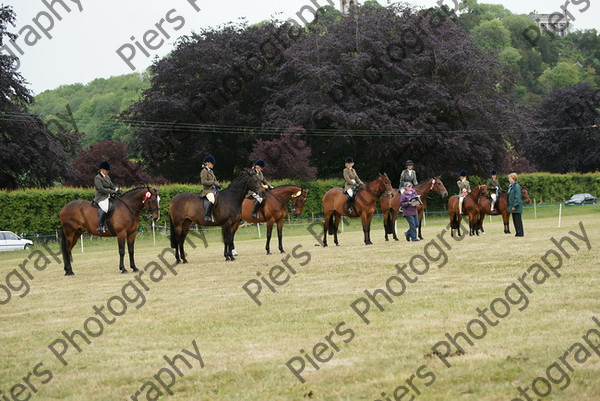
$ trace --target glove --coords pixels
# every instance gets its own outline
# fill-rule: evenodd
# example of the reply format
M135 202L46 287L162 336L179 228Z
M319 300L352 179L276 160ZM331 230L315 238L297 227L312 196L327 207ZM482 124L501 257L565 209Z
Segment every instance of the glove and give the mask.
M356 180L355 179L351 179L351 183L354 184L356 184Z

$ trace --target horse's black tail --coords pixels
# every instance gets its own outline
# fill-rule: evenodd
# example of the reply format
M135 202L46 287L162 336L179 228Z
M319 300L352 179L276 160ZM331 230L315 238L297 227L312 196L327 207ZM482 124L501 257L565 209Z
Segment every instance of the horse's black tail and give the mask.
M334 214L332 213L329 219L329 223L328 234L330 235L334 235L335 230L334 223Z
M390 211L388 214L387 220L385 221L384 222L385 234L393 234L394 232L394 226L393 217L393 213Z
M67 251L65 234L64 233L64 228L61 227L60 239L61 243L61 251L63 258L63 262L66 266L69 261L72 261L70 256L68 255Z
M175 231L172 219L170 215L169 214L170 232L170 238L171 248L177 249L177 240Z
M459 229L458 214L454 214L452 219L452 223L451 228L454 229Z

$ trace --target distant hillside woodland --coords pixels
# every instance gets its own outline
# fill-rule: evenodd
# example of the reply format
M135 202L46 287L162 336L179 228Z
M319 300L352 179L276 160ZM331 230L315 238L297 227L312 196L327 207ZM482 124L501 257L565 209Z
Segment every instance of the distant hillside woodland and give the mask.
M202 30L181 40L169 56L155 62L146 73L99 79L85 85L67 85L37 95L33 105L26 91L12 95L13 112L38 114L65 149L51 163L63 163L50 178L39 178L41 172L10 160L14 156L3 151L19 138L0 139L1 164L15 167L0 176L0 187L43 186L57 184L88 185L98 159L104 155L129 173L131 182L137 179L197 183L201 161L207 153L216 156L218 176L230 180L254 158L264 158L268 165L266 177L311 179L340 176L344 158L351 154L363 179L385 170L396 182L407 158L414 160L421 177L442 173L454 177L461 168L484 177L493 168L505 173L511 171L590 172L600 167L600 37L596 30L578 31L563 37L543 32L536 38L533 20L523 15L515 15L501 5L478 4L476 0L463 1L458 15L447 7L415 10L398 6L383 7L374 1L366 1L346 15L329 6L319 9L314 21L300 29L290 22L266 21L252 26L235 24ZM4 120L0 122L0 132L31 127L25 121L19 128Z

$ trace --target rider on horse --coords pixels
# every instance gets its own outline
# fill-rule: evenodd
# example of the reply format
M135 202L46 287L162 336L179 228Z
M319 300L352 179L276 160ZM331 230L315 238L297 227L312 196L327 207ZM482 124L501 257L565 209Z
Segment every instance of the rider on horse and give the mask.
M359 185L363 185L363 183L358 176L356 172L353 168L354 163L354 159L351 157L347 157L345 161L345 168L343 171L343 176L345 180L344 192L347 194L347 208L346 212L349 214L353 214L353 204L355 196L355 190Z
M200 194L201 197L206 197L209 203L205 209L205 213L204 220L207 222L212 222L214 221L211 215L212 209L215 202L215 195L221 186L212 169L214 168L216 162L213 156L209 155L204 158L200 178L203 189Z
M459 190L459 214L462 214L462 205L464 201L464 199L471 190L469 181L467 179L467 174L465 170L461 170L459 173L459 178L460 178L457 182L457 183Z
M260 159L254 163L251 170L255 173L265 189L271 189L273 188L267 181L264 177L262 171L266 166L264 160ZM252 218L259 219L258 211L259 207L264 203L264 199L260 195L250 189L247 194L253 198L254 198L254 203L252 213Z
M490 178L486 181L486 185L488 189L492 189L495 191L490 194L492 199L490 210L493 211L499 195L499 193L501 190L499 182L497 178L497 174L496 170L491 170L490 173Z
M115 188L109 176L110 168L110 164L106 161L101 161L98 166L98 173L95 177L94 182L95 190L96 190L93 202L99 206L98 211L98 233L106 233L107 231L104 226L107 214L109 210L110 202L110 197L121 192L118 188Z
M400 177L400 191L402 194L405 190L405 183L410 182L414 188L418 183L416 176L416 173L414 169L414 165L412 160L406 160L406 169L403 170Z

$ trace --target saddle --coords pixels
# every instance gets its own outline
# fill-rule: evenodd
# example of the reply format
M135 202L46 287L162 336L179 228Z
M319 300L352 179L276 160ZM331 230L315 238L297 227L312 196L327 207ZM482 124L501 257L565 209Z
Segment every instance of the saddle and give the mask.
M114 202L112 198L110 198L109 201L109 205L108 210L106 213L106 219L108 220L112 215L114 211ZM98 204L96 202L92 201L91 203L94 208L100 208Z

